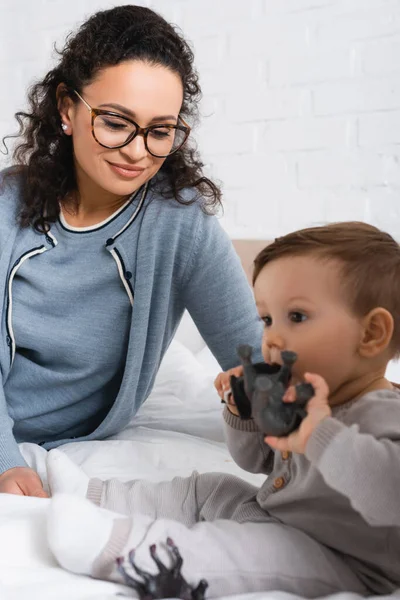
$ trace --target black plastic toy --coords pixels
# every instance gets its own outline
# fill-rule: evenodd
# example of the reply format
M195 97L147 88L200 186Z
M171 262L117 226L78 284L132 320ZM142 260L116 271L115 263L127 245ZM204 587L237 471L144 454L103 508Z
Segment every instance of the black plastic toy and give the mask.
M159 572L154 575L147 572L141 569L135 564L134 557L134 550L130 551L128 557L129 562L136 574L140 576L143 581L139 581L128 574L123 566L124 558L118 558L116 562L118 570L123 577L126 584L134 589L138 594L140 600L157 600L167 598L176 598L184 600L205 600L205 592L208 586L207 581L203 579L199 583L196 588L191 587L183 577L181 571L183 560L177 547L169 537L167 540L167 548L171 557L172 565L170 568L166 567L157 555L155 543L149 548L151 557L157 566Z
M288 403L283 401L283 397L290 383L292 375L292 367L297 359L297 353L285 350L281 354L283 365L276 364L256 363L251 363L252 349L249 345L240 345L237 350L243 366L243 376L238 378L234 376L230 377L231 392L241 419L253 418L259 429L266 435L281 437L289 434L298 428L302 420L306 415L305 407L307 403L315 393L312 385L308 383L302 383L295 386L296 394L296 401Z

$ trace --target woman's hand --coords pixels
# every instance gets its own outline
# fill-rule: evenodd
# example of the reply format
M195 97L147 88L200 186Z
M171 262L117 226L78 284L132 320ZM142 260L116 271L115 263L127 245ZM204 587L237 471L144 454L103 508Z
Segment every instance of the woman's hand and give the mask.
M315 374L307 373L304 376L305 381L312 384L316 393L308 402L306 406L307 415L302 421L298 429L286 437L265 436L264 441L272 448L281 451L287 451L304 454L307 443L312 433L320 422L331 415L331 409L328 402L329 390L327 383L321 376ZM290 387L287 391L283 399L286 403L295 401L295 387Z
M221 372L214 381L214 385L221 399L225 401L227 405L228 410L235 415L239 417L239 413L236 407L232 393L228 394L230 387L230 377L232 376L241 377L243 374L243 366L239 366L229 370L225 372Z
M19 495L48 498L48 494L44 491L42 482L39 476L33 469L26 467L17 467L9 469L0 475L0 493L5 493Z

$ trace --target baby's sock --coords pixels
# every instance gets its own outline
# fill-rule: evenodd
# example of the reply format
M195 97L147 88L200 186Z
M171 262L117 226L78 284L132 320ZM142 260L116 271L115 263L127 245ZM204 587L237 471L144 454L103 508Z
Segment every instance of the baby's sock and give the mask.
M99 578L121 580L116 569L116 558L122 555L131 531L132 520L127 518L97 507L88 500L65 494L57 494L50 503L47 527L47 536L49 546L60 565L64 568L75 573L90 575Z
M73 494L78 496L85 497L88 489L89 479L83 469L70 460L65 453L57 449L53 449L48 452L47 459L47 475L49 488L52 495L59 493L64 493Z
M157 590L157 597L169 598L182 597L181 592L191 592L181 572L182 560L178 548L169 537L169 525L158 522L147 516L124 517L96 506L86 499L62 494L58 494L50 500L47 528L48 545L60 565L64 568L75 573L88 575L100 579L106 579L127 584L143 596L143 592ZM204 598L204 592L208 584L199 577L196 588L190 596L199 600ZM174 523L179 537L186 534L186 528L178 523ZM156 523L160 524L159 531L153 531L152 528ZM196 558L191 550L192 561L196 562ZM152 538L158 541L153 543ZM163 541L159 544L160 537Z

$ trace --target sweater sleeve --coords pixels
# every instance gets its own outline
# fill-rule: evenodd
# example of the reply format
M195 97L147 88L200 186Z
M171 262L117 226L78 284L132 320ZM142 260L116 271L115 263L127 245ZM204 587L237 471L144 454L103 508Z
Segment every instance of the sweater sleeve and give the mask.
M19 186L20 182L19 178L12 177L8 182L4 177L8 169L0 171L0 258L6 249L10 247L16 231L15 224L16 213L18 205ZM8 413L4 391L1 370L0 372L0 474L11 468L19 466L27 466L25 461L22 456L13 434L13 422Z
M254 349L254 362L262 361L261 345L263 326L258 315L253 295L240 261L229 239L216 218L200 213L192 251L187 264L184 282L184 303L197 326L202 336L223 369L227 370L238 365L237 346L241 344L250 344Z
M224 430L226 442L230 453L236 464L246 471L253 473L270 474L273 468L274 456L274 452L264 441L264 437L257 427L252 419L248 420L243 420L233 414L225 407L223 415L224 417Z
M12 432L13 422L7 411L7 407L2 383L0 381L0 474L11 468L21 466L26 467L27 465L20 452L19 448Z
M322 421L311 435L306 448L306 456L318 469L328 485L348 498L354 509L372 526L393 527L400 527L399 495L400 483L400 437L392 440L385 437L378 439L370 433L361 432L358 424L347 425L332 417ZM383 405L381 411L386 410Z

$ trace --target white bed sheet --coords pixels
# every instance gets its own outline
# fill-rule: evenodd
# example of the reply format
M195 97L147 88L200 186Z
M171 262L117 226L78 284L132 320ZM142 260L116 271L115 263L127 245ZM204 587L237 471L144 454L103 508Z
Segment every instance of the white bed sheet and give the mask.
M189 323L189 349L186 345L184 332L173 341L162 364L152 393L132 423L122 432L105 441L66 444L61 449L90 476L104 478L116 477L122 480L145 478L153 480L165 480L177 475L187 476L195 469L200 472L221 471L238 475L259 486L264 477L244 472L233 462L223 442L221 423L221 406L213 387L213 381L218 367L201 339L193 340L194 330ZM44 528L49 500L0 495L0 600L43 600L112 599L121 594L134 597L133 592L124 586L71 574L59 568L47 546ZM31 444L20 444L27 462L38 471L43 481L47 480L45 461L46 451L41 447ZM231 596L236 600L300 600L297 596L280 592ZM334 596L339 600L359 599L356 594L342 594ZM391 599L400 597L400 589Z

